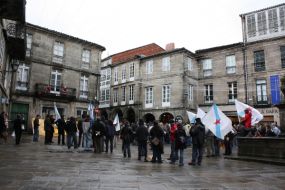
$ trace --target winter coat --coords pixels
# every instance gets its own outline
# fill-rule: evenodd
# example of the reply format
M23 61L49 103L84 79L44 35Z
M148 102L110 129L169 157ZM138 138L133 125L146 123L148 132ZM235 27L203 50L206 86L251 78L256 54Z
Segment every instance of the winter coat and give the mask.
M192 141L193 145L203 146L204 145L205 137L205 126L201 123L196 123L192 128L191 126L190 135L192 137Z
M137 141L141 142L143 141L147 141L149 134L147 129L144 125L140 125L136 130L136 133Z
M175 149L185 149L186 147L186 133L184 129L183 128L179 129L179 127L175 132Z

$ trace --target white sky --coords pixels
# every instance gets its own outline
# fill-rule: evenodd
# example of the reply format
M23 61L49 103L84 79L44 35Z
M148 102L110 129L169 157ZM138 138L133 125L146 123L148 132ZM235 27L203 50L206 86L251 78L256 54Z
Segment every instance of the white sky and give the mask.
M242 41L242 34L240 14L245 13L279 4L285 0L185 0L27 0L26 9L26 21L30 23L44 27L96 43L105 47L106 49L101 58L123 51L145 45L151 43L155 43L164 48L167 43L174 42L176 48L184 47L193 52L197 50L235 43Z

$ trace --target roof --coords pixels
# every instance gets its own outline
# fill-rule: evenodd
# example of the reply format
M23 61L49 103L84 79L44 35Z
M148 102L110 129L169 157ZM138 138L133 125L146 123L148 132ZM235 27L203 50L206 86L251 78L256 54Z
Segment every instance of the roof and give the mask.
M64 38L70 39L76 41L81 42L79 43L84 43L89 45L94 46L101 50L102 51L106 50L105 47L102 46L98 44L84 40L76 37L72 36L59 32L49 29L39 26L29 23L26 23L26 25L27 27L42 31L49 33L49 34L58 35Z
M280 4L276 5L261 9L257 10L242 14L240 14L241 17L246 15L258 12L263 11L268 9L272 9L280 6L284 6L285 4L285 3Z
M165 52L165 50L161 47L158 45L154 43L152 43L150 44L132 49L121 52L110 56L102 60L103 61L108 60L106 59L112 58L112 64L116 64L124 62L135 59L136 58L146 56L146 57L154 55L158 53Z
M155 57L169 54L174 53L185 52L191 54L194 58L195 56L196 55L187 49L183 47L184 48L178 48L168 51L160 52L156 54L146 57L142 58L143 59L147 59Z
M204 49L198 50L197 49L195 53L197 54L200 53L204 53L208 52L221 50L225 49L238 47L242 47L243 43L241 42L237 42L239 43L235 43L227 45L220 46Z

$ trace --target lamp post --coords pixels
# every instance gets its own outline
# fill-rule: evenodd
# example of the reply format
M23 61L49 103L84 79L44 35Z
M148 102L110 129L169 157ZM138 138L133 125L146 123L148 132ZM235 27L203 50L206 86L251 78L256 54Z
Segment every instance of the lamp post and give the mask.
M12 94L14 86L14 73L17 72L17 71L19 67L19 65L20 65L18 60L12 60L11 62L11 66L12 70L9 72L12 72L11 77L11 81L10 86L9 97L11 103L12 101Z

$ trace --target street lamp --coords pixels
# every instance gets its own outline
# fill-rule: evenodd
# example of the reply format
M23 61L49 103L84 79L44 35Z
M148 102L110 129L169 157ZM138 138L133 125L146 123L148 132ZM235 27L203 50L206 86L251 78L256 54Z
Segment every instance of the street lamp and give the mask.
M20 65L18 60L12 60L11 63L11 67L13 69L9 72L12 72L11 78L10 89L9 98L11 102L12 100L12 88L14 87L13 82L14 84L14 73L17 72L17 71L19 67L19 65Z
M12 71L13 73L17 71L19 67L19 65L20 65L18 60L12 60L11 67L12 67Z

